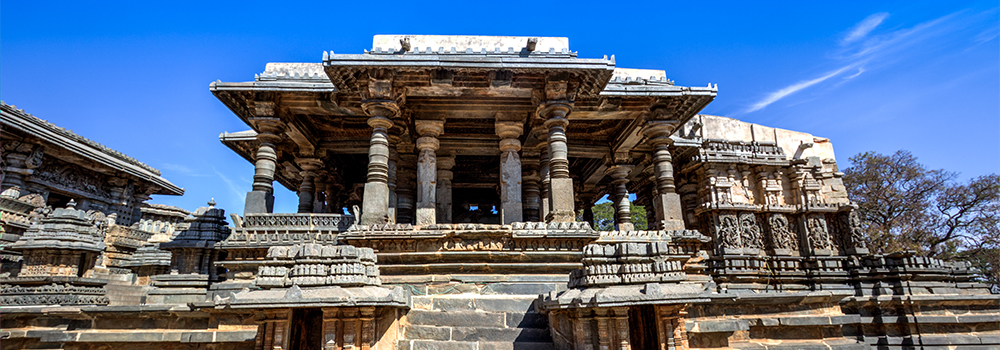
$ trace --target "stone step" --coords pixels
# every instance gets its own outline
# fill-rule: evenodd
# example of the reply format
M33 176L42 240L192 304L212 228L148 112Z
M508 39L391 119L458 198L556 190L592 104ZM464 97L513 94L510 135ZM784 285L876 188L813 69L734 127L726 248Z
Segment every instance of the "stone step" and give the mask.
M529 312L534 311L534 304L539 297L536 295L505 295L501 296L470 294L454 294L450 295L430 296L413 296L413 305L414 309L432 310L441 311L468 311L479 310L489 312Z
M413 296L413 309L407 312L403 329L403 339L399 343L401 349L553 349L551 334L547 326L547 316L535 312L536 295L484 295L476 293L464 293L428 296Z
M480 341L503 342L551 342L551 335L548 329L536 328L507 328L485 327L452 327L430 326L418 326L410 325L405 327L404 334L404 339L418 340L459 341Z

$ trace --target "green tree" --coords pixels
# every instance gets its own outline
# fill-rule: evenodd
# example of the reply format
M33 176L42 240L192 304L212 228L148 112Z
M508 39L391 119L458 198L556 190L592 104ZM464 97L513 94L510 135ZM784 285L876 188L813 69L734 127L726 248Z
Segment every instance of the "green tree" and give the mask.
M858 210L868 235L869 245L875 253L888 253L902 251L915 251L920 255L947 259L959 258L971 261L984 271L984 277L996 286L1000 234L1000 176L993 174L978 177L966 183L956 182L957 174L941 170L929 170L910 153L902 150L892 155L884 155L872 152L858 154L850 159L852 166L844 171L844 182L851 200L860 206Z
M614 223L615 211L613 203L609 201L594 205L592 209L594 216L593 226L595 230L602 231L611 231L615 229ZM636 205L633 202L630 207L630 211L632 218L632 222L636 230L646 230L648 226L646 218L646 211L644 207Z

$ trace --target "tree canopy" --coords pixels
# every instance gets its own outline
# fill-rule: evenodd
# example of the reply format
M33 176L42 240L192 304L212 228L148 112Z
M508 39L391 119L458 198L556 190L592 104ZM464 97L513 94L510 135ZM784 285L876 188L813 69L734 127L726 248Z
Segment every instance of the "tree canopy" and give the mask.
M602 231L611 231L615 229L614 219L615 215L614 203L608 201L594 205L592 209L594 216L593 226L595 230ZM636 230L646 230L648 226L645 207L636 205L633 202L630 207L630 211L632 218L632 222Z
M998 283L997 267L1000 263L1000 176L993 174L981 176L965 182L956 181L957 173L928 169L909 152L901 150L889 156L872 152L862 153L850 158L852 165L844 171L844 182L851 200L859 206L858 211L868 235L869 247L876 253L889 253L903 251L914 251L920 255L945 259L958 258L970 261L984 271L984 278L994 285Z

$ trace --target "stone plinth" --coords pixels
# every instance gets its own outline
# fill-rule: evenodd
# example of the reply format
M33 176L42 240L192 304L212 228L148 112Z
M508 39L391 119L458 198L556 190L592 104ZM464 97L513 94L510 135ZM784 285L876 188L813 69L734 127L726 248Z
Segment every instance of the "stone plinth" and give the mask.
M577 222L556 223L516 223L509 225L465 224L441 224L420 226L406 225L356 225L340 235L341 241L355 246L374 248L377 252L382 275L466 274L563 274L579 267L582 247L597 238L598 234L587 223Z

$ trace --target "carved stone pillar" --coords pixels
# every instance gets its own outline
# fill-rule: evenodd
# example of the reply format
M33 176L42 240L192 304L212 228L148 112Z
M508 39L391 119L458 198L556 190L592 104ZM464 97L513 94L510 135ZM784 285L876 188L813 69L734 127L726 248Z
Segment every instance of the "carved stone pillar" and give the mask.
M452 169L455 164L455 158L453 155L448 157L438 157L437 162L438 166L437 175L437 218L439 223L452 223L453 205L452 186L453 174Z
M523 205L523 213L525 221L534 222L540 221L540 193L539 184L540 178L537 169L538 164L537 159L524 159L522 163L523 168L522 177Z
M622 350L630 350L630 339L628 319L628 307L614 307L612 309L614 322L615 334L617 349Z
M677 230L685 228L682 213L682 205L679 196L676 192L674 183L672 159L669 148L673 141L669 137L678 125L677 121L654 120L647 123L642 132L647 137L654 148L654 172L656 179L657 194L653 199L656 210L657 228L663 230Z
M613 338L614 334L610 328L611 326L609 323L610 319L607 308L594 308L597 327L598 349L603 350L611 350L612 348Z
M414 223L414 192L413 190L414 184L412 180L415 175L412 169L399 168L397 172L397 204L396 211L397 223L410 224Z
M277 310L273 311L268 311L264 314L259 316L260 327L265 331L258 331L258 334L263 333L263 337L258 337L258 349L275 350L285 350L289 349L289 329L291 312L288 310Z
M326 213L326 193L327 183L322 173L318 173L316 179L319 179L314 181L315 185L315 189L313 201L313 206L312 213Z
M580 350L593 350L594 346L593 341L594 337L593 330L593 319L590 315L590 310L582 308L575 310L577 316L573 319L574 335L574 348Z
M570 222L575 221L573 181L569 173L569 166L567 140L565 129L569 123L567 116L571 109L571 104L560 102L548 103L539 113L545 121L545 126L548 130L547 140L550 159L549 164L549 198L552 211L546 215L546 221L555 222Z
M374 315L375 307L362 307L360 310L360 330L361 350L370 350L375 340L375 328Z
M578 193L579 206L582 211L582 220L587 223L594 227L594 217L593 208L595 200L596 194L591 192Z
M499 145L501 153L500 159L501 217L501 224L507 224L523 221L522 204L522 184L521 161L518 153L522 147L519 138L523 131L523 127L519 121L497 121L495 125L496 134L501 138Z
M309 213L313 212L314 204L315 186L314 182L317 170L321 168L323 164L318 158L297 158L296 162L302 170L300 174L303 177L298 190L299 203L298 208L298 213Z
M342 310L343 332L343 337L342 335L344 349L356 349L358 338L357 334L358 328L357 322L358 320L357 316L358 312L358 308L346 308Z
M342 327L339 315L339 309L335 308L322 308L323 316L323 350L335 350L339 349L338 342L338 336L342 331Z
M389 147L388 170L387 186L388 188L388 210L387 215L390 223L396 223L398 214L397 209L398 205L397 188L397 170L398 154L395 146L399 141L399 137L390 135L389 137L390 141Z
M550 183L551 180L549 168L550 160L547 143L542 143L540 146L539 174L541 183L540 190L540 196L541 200L539 213L540 221L544 221L551 210L551 203L549 195Z
M436 200L437 184L437 162L436 151L439 147L439 142L437 138L443 131L444 120L417 120L415 124L417 132L422 136L417 139L416 146L419 150L417 165L417 196L416 225L428 225L436 223L437 216L436 212L437 208Z
M629 182L627 177L633 166L620 164L611 166L607 169L606 174L612 178L612 182L613 190L611 194L614 204L616 214L615 219L618 231L633 231L634 227L631 221L631 217L629 195L626 185Z
M364 195L360 225L384 224L388 222L389 194L388 182L389 170L388 160L389 156L388 138L387 131L393 124L390 118L399 112L397 103L388 101L369 101L362 104L363 109L369 116L368 123L373 129L370 143L367 179L364 189Z
M252 191L247 194L245 205L244 214L257 213L273 213L273 184L276 168L277 154L274 146L282 138L279 134L282 129L280 120L272 117L255 119L258 131L257 139L260 143L255 159L255 171ZM257 112L262 114L259 107Z

